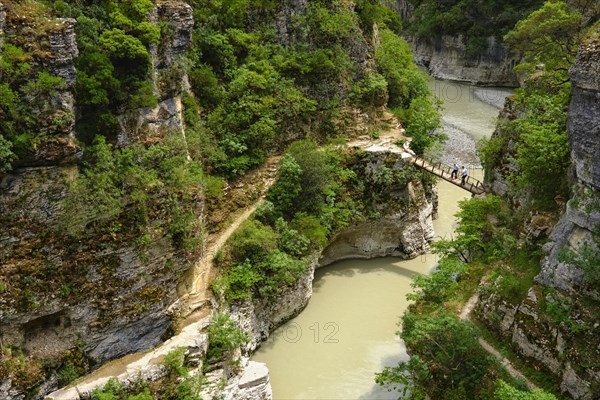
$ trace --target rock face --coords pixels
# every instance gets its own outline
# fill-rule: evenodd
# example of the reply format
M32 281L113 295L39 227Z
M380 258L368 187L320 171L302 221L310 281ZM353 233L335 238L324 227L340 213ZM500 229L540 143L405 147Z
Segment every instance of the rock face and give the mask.
M425 195L423 188L420 183L410 183L407 190L408 201L412 206L405 210L385 216L374 221L370 221L348 228L336 235L323 252L319 262L319 266L324 266L340 260L354 258L370 258L390 256L405 258L412 258L425 252L428 247L428 242L432 239L434 234L432 220L434 209L433 204Z
M566 210L552 230L549 242L544 245L543 249L547 255L542 261L540 274L535 278L537 284L529 290L527 298L518 304L511 304L499 299L491 290L482 291L481 301L476 311L480 319L495 330L510 338L518 351L539 366L557 376L562 392L576 399L597 399L600 385L600 372L597 362L600 357L599 326L595 307L589 305L598 301L600 294L597 288L586 283L587 272L578 267L579 262L567 263L559 256L564 249L570 249L576 253L580 252L585 244L597 250L595 233L600 225L600 100L600 39L589 39L580 49L575 65L571 68L572 96L568 117L568 133L571 144L571 157L574 168L574 176L572 180L572 197L567 204ZM496 170L495 190L503 195L502 172L502 168ZM563 310L562 314L556 311L556 307ZM510 137L507 143L510 151Z
M264 300L257 303L248 302L242 306L232 308L232 317L238 324L244 332L248 334L250 340L242 350L246 354L252 354L269 336L270 332L302 311L312 295L312 284L314 277L314 271L317 264L316 259L313 259L303 277L286 290L278 297L276 302L271 302Z
M6 18L6 14L4 5L0 2L0 52L2 46L4 42L3 38L4 32L4 27Z
M71 87L75 84L76 76L76 71L73 63L77 57L79 52L76 44L75 35L75 28L76 20L68 18L57 18L54 29L49 30L47 34L48 38L48 50L50 54L47 58L43 59L42 68L51 74L63 78L67 87Z
M436 193L429 188L425 188L420 180L414 179L400 184L400 177L410 171L409 164L402 160L402 156L387 150L383 147L372 146L363 155L359 155L352 168L361 179L359 186L364 186L365 200L379 217L349 227L338 233L324 250L319 261L319 266L324 266L336 261L352 258L371 258L389 256L412 258L428 250L428 244L434 235L432 222L437 198ZM397 176L396 180L390 177Z
M158 56L153 59L156 68L162 69L167 68L174 64L179 58L188 48L192 39L192 32L194 23L193 16L193 10L190 5L182 1L158 1L150 20L154 23L158 23L163 22L167 27L167 37L162 39L158 49Z
M141 143L157 141L164 137L170 133L184 134L183 108L180 95L175 97L167 99L161 102L154 107L149 107L129 112L122 115L119 118L121 129L118 139L118 146L125 146L132 143Z
M572 158L575 168L576 177L582 183L589 186L596 191L600 191L600 75L600 40L596 39L590 41L583 45L579 52L576 63L569 72L572 82L572 98L569 112L568 129L572 152Z
M479 85L518 87L518 81L513 69L519 62L519 58L511 54L507 48L493 37L487 37L487 48L483 53L472 56L467 54L465 39L461 36L440 36L433 39L410 38L407 40L411 43L416 63L426 68L431 75L437 78L451 80L464 81Z
M153 24L161 24L166 27L160 43L152 46L149 51L152 59L152 74L155 85L155 92L160 101L155 107L148 107L136 110L129 110L119 117L120 130L118 142L118 146L125 146L131 143L150 142L158 140L167 133L178 133L185 136L185 129L182 114L182 107L181 94L190 88L189 80L184 67L179 64L181 57L191 44L194 21L192 6L182 1L163 0L158 1L149 19Z
M600 224L600 210L597 206L600 198L600 52L600 39L594 39L584 44L580 50L575 64L570 71L572 82L572 98L569 110L568 131L571 147L571 158L575 169L574 196L567 206L567 210L555 228L551 237L553 244L546 245L551 252L544 262L538 280L541 284L566 290L573 290L581 283L582 273L578 268L558 261L558 254L567 245L576 250L584 243L593 243L592 234Z
M3 345L21 349L38 360L50 359L59 367L75 348L91 360L89 367L133 352L144 351L159 344L172 323L169 307L177 298L176 288L179 278L191 262L181 249L175 248L170 238L162 237L142 248L130 238L104 236L92 241L78 240L59 234L55 227L64 220L62 204L70 183L80 174L77 160L80 150L75 141L74 122L75 109L74 90L76 75L74 61L78 54L74 30L76 21L72 19L48 20L42 28L27 26L30 22L0 4L0 41L3 31L29 43L27 32L38 34L40 51L31 59L32 72L43 71L61 78L65 81L52 97L40 106L40 142L31 156L14 163L15 169L0 178L0 285L5 278L20 282L8 291L0 290L0 340ZM130 143L161 139L166 132L176 131L184 135L180 97L187 78L177 75L177 85L156 90L166 94L155 108L139 110L121 117L124 129L120 144L124 146ZM190 43L193 22L191 6L179 1L158 2L155 12L157 20L169 26L171 34L155 51L154 65L165 70L174 65ZM3 375L0 379L0 398L24 398L23 392ZM46 376L47 384L41 386L35 398L41 398L58 386L57 376ZM204 210L201 203L193 207L200 216Z

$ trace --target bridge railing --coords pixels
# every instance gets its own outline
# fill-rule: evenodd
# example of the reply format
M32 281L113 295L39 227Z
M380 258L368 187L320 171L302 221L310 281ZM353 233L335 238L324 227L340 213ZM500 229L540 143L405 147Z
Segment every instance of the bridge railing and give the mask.
M464 184L456 182L452 179L452 166L444 165L440 162L433 162L422 157L413 156L413 162L415 165L427 170L440 177L451 182L456 185L464 188L472 193L480 194L485 192L485 188L482 182L468 174ZM475 168L470 168L472 173ZM457 179L462 179L461 177L457 177ZM461 172L459 169L459 175Z

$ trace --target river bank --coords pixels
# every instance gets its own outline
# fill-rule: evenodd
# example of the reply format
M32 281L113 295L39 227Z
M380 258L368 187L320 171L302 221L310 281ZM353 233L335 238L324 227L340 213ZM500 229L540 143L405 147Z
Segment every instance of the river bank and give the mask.
M436 265L435 256L429 253L411 260L401 260L389 257L372 260L349 260L336 263L316 271L313 283L313 294L307 306L298 316L274 331L271 336L257 351L252 359L266 364L269 368L274 399L396 399L399 395L374 384L374 373L408 358L403 343L396 335L398 318L409 304L405 297L411 290L410 284L415 275L427 273ZM442 151L442 163L451 164L456 160L463 165L476 168L481 166L475 151L476 139L490 136L494 128L494 120L499 110L498 106L510 92L504 88L495 93L491 88L483 88L452 82L432 80L431 87L435 94L443 100L445 105L442 127L449 138ZM437 185L438 195L438 213L434 225L436 237L450 237L454 229L454 215L458 210L458 201L470 197L470 193L441 180Z

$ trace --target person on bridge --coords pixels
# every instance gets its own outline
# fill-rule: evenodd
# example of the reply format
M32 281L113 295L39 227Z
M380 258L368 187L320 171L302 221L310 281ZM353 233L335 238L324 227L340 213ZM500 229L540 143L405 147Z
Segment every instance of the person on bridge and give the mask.
M458 163L454 163L453 165L453 169L451 175L451 179L457 179L458 177L458 172L459 168L457 164Z
M464 165L462 168L462 176L461 185L465 185L468 173L466 168Z

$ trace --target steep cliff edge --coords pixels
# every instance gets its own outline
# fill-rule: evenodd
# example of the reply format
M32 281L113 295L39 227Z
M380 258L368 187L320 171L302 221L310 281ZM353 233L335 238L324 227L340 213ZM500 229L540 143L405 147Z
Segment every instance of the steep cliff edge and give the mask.
M36 10L17 8L28 6L12 3L5 11L0 5L0 36L17 45L24 41L31 68L36 74L43 72L62 79L62 85L35 110L40 119L36 133L39 137L33 150L13 163L15 168L0 177L0 260L2 275L0 279L0 340L4 347L3 356L17 360L23 352L28 356L27 361L2 364L0 397L17 399L25 396L25 392L41 384L36 390L38 398L65 381L56 371L70 368L82 372L88 368L129 353L146 350L159 343L171 327L172 316L167 308L177 299L176 286L181 275L190 265L190 254L176 245L168 235L152 237L144 246L128 228L115 225L113 233L74 238L64 233L63 225L70 225L64 210L64 199L72 184L81 174L81 151L75 139L75 89L76 73L74 62L78 54L74 30L75 20L62 18L39 21L30 14ZM162 137L173 132L184 135L181 99L184 77L179 75L176 87L156 86L162 100L156 108L130 111L125 115L121 146L142 142L149 137ZM154 22L170 26L174 36L160 42L154 54L155 74L159 76L176 62L191 41L191 7L181 2L158 3ZM193 201L198 218L202 211L202 200L199 194Z
M515 14L503 20L493 13L501 13L506 10L497 10L491 5L489 9L484 6L479 10L463 10L459 1L452 1L442 4L431 2L412 2L405 0L396 0L393 7L401 16L407 27L407 40L412 46L415 62L426 69L430 75L436 78L468 82L476 85L492 86L518 87L519 83L513 69L520 61L520 56L513 53L501 39L502 34L499 30L512 27L510 19L515 18ZM478 13L477 18L470 18L469 13ZM487 36L481 32L488 32Z
M490 292L485 292L476 310L481 319L487 324L510 339L519 353L556 376L561 391L576 399L595 399L600 391L600 372L598 368L600 338L597 317L599 306L598 280L597 233L600 223L599 200L600 179L598 173L600 162L598 151L600 128L600 39L593 38L586 41L579 50L576 62L570 71L572 87L568 119L568 134L571 146L571 156L574 172L571 184L572 196L557 224L553 228L548 241L543 248L546 254L542 262L536 285L530 289L527 298L519 304L513 304ZM501 193L507 193L508 187L497 183L502 181L496 179L495 186ZM496 170L496 178L506 174ZM495 284L489 281L486 286Z
M547 245L551 251L543 265L542 271L538 279L541 284L570 291L583 287L584 272L579 268L559 260L559 254L566 245L578 251L583 244L592 244L597 240L593 237L600 223L600 144L600 40L594 39L585 43L580 50L575 64L570 71L572 86L572 96L569 110L568 131L571 148L571 157L574 170L573 195L567 205L567 210L553 231L551 238L553 243Z
M352 225L335 235L322 253L319 260L319 267L325 266L337 261L348 259L365 259L390 256L405 258L412 258L425 252L434 235L432 221L436 204L436 193L429 188L425 188L419 180L410 183L404 188L394 188L390 193L390 198L374 207L382 214L379 218ZM384 152L378 155L373 155L364 161L362 172L372 184L382 178L380 169L386 165L386 157ZM396 159L390 168L401 169L407 167L401 159Z
M486 48L476 54L468 54L466 42L464 36L451 36L443 35L431 39L409 38L414 54L416 64L425 67L431 76L441 79L463 81L478 85L493 86L517 87L519 83L513 68L519 63L520 57L511 53L507 46L494 37L486 37Z

